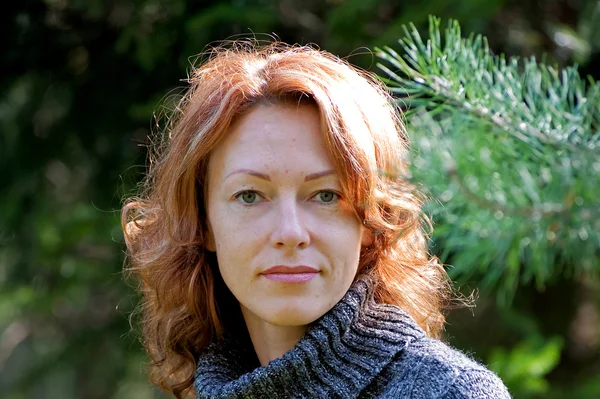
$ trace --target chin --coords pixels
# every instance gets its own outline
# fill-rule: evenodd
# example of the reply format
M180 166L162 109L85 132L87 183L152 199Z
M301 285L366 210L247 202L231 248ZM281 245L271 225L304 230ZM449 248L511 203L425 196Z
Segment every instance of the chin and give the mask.
M260 314L259 317L270 324L280 326L304 326L312 323L321 317L330 310L331 307L325 306L322 304L315 304L305 300L306 301L292 301L295 303L287 303L271 307Z

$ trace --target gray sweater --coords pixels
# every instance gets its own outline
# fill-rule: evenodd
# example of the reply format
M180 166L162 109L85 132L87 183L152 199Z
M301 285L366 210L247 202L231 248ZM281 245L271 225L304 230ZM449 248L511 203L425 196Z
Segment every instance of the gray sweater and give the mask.
M395 306L377 304L373 301L371 284L359 278L339 303L311 326L305 336L281 358L261 367L249 340L230 337L209 347L199 359L194 384L195 390L199 398L450 398L510 398L508 391L496 375L463 353L427 336L406 312Z

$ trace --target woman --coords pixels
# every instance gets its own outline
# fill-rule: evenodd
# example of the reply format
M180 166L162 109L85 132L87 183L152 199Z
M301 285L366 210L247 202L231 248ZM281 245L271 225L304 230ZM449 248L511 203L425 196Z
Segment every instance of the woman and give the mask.
M151 381L180 398L195 393L198 398L326 398L417 397L422 398L511 397L498 377L471 359L437 340L444 325L443 311L452 294L445 271L435 258L429 257L420 196L404 177L407 170L405 132L389 94L376 80L330 54L307 47L289 47L279 43L263 47L237 42L232 47L216 49L208 61L191 73L190 85L151 163L143 195L126 203L122 215L131 270L141 281L144 342L152 361Z

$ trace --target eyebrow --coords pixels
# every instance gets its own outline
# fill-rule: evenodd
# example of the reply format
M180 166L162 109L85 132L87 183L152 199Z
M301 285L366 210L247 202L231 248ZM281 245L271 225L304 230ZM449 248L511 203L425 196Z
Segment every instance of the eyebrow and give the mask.
M336 174L334 170L327 170L325 171L319 172L307 175L305 178L305 182L318 179L327 176Z
M249 169L239 169L232 172L225 177L225 179L233 175L242 173L250 175L267 181L271 181L270 177L266 174L262 173ZM318 172L307 175L304 180L306 182L318 179L327 176L336 174L334 170L325 170L327 171Z

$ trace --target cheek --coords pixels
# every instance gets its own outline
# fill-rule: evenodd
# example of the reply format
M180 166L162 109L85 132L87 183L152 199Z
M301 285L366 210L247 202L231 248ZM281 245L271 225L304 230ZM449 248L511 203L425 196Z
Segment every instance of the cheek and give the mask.
M361 224L353 217L351 218L347 218L344 222L339 228L341 232L344 233L339 236L344 236L343 244L345 248L350 249L360 248L362 241L363 234L362 233L363 229Z
M249 264L249 260L243 251L225 245L217 246L217 259L218 269L226 285L235 295L247 287L250 275L250 268L246 266Z
M245 253L252 252L252 248L257 245L258 237L258 230L253 228L245 228L237 223L235 223L230 225L222 224L214 230L214 235L216 246L216 250L217 254L221 253L230 256L241 256Z
M219 269L223 277L228 284L234 280L238 280L243 279L243 275L250 271L258 249L260 248L256 241L257 239L255 234L247 229L241 228L238 223L227 223L223 221L214 229L215 248Z
M237 231L233 218L228 214L227 210L217 204L217 205L212 206L208 215L209 224L211 227L212 235L214 240L217 253L227 249L231 244L237 241L236 235Z

